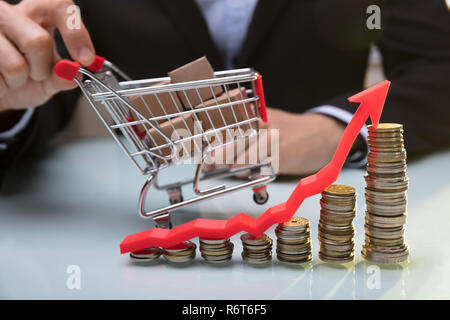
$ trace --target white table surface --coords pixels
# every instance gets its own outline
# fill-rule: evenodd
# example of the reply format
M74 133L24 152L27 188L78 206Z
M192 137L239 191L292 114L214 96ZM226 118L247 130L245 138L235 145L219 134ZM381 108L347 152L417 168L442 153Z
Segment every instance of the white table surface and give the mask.
M354 186L358 192L358 210L355 222L355 263L342 266L332 266L321 262L318 258L317 226L319 215L319 195L306 199L296 214L311 219L314 261L300 267L289 267L274 259L273 264L262 268L245 265L240 256L242 246L238 234L232 238L235 248L232 263L222 267L210 265L204 262L199 254L191 264L180 266L168 263L161 257L157 262L144 266L131 263L128 256L119 254L119 245L126 235L153 228L153 221L141 219L137 214L137 198L145 177L140 175L111 138L73 142L54 147L41 159L26 162L17 167L7 182L7 193L0 196L0 298L118 299L369 299L450 298L450 220L449 216L450 186L450 152L438 154L409 164L408 173L410 181L407 229L406 236L411 252L410 261L401 265L378 268L362 259L360 252L364 236L364 170L348 169L342 172L337 182ZM177 225L198 217L226 219L242 211L256 217L270 206L285 201L298 181L276 181L269 185L270 201L262 207L253 203L249 189L190 206L173 214L173 223ZM69 290L66 284L69 274L65 272L70 265L79 265L81 289ZM168 201L165 193L152 192L150 203L160 205ZM180 168L167 174L168 178L177 176L190 170ZM367 284L375 279L379 279L380 289ZM275 240L273 227L266 233Z

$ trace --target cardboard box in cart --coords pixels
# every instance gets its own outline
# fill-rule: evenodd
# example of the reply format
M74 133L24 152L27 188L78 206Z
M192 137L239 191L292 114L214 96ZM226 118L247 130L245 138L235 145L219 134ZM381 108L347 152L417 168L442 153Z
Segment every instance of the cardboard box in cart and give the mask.
M170 120L163 123L159 126L160 131L172 141L175 143L175 154L172 154L172 149L170 146L164 147L152 152L165 157L168 156L176 156L180 159L185 159L190 157L194 152L201 153L202 147L202 140L201 136L197 138L188 140L181 142L175 142L179 140L192 137L197 132L202 129L195 129L194 117L190 114L187 114L182 117L175 117ZM169 143L165 138L154 129L153 128L149 130L149 134L145 138L145 140L150 147L162 146Z
M183 111L183 108L178 96L175 92L170 93L168 92L163 92L156 94L150 94L142 96L134 96L130 98L130 103L147 119L154 117L177 113ZM145 132L145 128L149 129L152 127L147 124L138 124L137 127L140 132ZM134 112L131 112L132 119L136 121L141 120ZM157 84L155 86L170 84L170 81L164 81ZM160 124L168 120L166 119L163 119L156 121Z
M202 57L176 69L168 73L172 83L176 83L200 80L211 79L215 78L213 69L206 57ZM186 110L190 110L200 103L201 103L201 100L205 101L221 94L223 90L221 86L213 86L212 91L210 86L207 87L176 92Z
M154 117L164 116L168 114L173 114L181 112L185 110L190 110L201 102L210 99L215 95L220 95L223 91L221 86L214 86L212 92L210 87L198 88L198 94L196 89L174 92L164 92L156 94L151 94L140 96L134 96L129 99L131 103L144 118L148 119ZM196 60L169 72L172 81L164 81L156 84L156 86L175 83L198 80L210 79L214 78L214 71L206 57L202 57ZM140 136L145 134L146 129L152 128L147 124L139 124L136 126ZM135 121L141 120L139 116L131 111L131 118ZM168 119L161 119L157 121L159 125L163 123ZM186 99L186 95L189 101ZM189 102L192 106L191 108Z
M210 87L173 92L172 94L166 93L147 95L142 98L138 97L133 100L133 105L146 117L168 114L175 114L185 110L199 110L195 113L186 114L182 117L178 116L170 117L170 121L159 120L157 124L162 133L173 142L204 132L203 139L200 135L195 141L187 141L180 143L175 143L176 154L186 157L195 152L200 152L203 146L207 144L217 145L234 140L237 136L241 136L253 127L248 123L236 125L238 123L255 117L254 105L250 103L234 103L248 98L245 87L223 90L222 86L214 86L212 91ZM202 57L169 73L172 83L214 78L214 71L206 58ZM156 130L147 126L148 131L144 131L144 126L140 125L138 130L145 136L144 140L150 148L161 146L170 143ZM154 151L164 157L172 155L173 147L167 146ZM200 110L204 108L208 108L218 106L218 108ZM182 104L184 109L180 110ZM166 108L162 109L161 104Z
M237 136L236 134L241 135L251 128L251 124L243 124L234 126L228 129L223 129L219 131L215 130L253 118L255 115L254 106L250 103L230 104L234 102L243 100L248 98L245 87L241 87L240 90L237 88L232 90L228 90L216 99L210 99L196 106L195 109L199 109L218 105L229 104L220 108L199 112L197 114L207 138L210 142L214 142L214 139L221 139L220 144L224 143L228 140L233 139ZM237 132L236 130L242 130L241 132Z

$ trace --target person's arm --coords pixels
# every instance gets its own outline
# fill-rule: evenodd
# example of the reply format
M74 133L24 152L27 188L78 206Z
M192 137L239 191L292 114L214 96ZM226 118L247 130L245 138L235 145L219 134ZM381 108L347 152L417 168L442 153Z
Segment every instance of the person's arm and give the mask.
M321 113L309 113L301 114L288 112L278 109L268 108L268 114L269 122L260 124L262 129L268 129L269 137L272 140L271 131L273 129L278 130L278 159L272 158L277 155L271 155L271 162L278 161L277 165L279 174L292 175L307 175L318 171L330 161L341 139L345 129L345 122L331 116ZM359 138L354 144L353 149L357 150L361 148L364 142ZM247 152L256 152L254 149L250 148ZM271 145L277 141L270 141Z
M346 167L350 167L357 168L364 166L367 162L368 148L368 132L367 125L364 125L360 132L357 142L353 147L350 153L347 158L345 165ZM354 114L342 108L330 105L322 105L320 106L307 110L303 113L314 113L326 115L340 121L345 126L350 122Z
M66 123L75 105L76 97L74 93L58 94L59 92L72 89L76 86L74 82L70 82L57 77L53 70L54 65L60 58L54 37L57 28L66 48L72 59L79 61L83 64L88 65L94 60L95 53L91 40L85 26L81 23L79 28L69 28L67 22L69 15L67 9L74 3L69 0L24 0L15 6L0 0L0 56L0 130L0 179L11 163L27 150L38 149ZM24 109L36 107L31 118L31 111L25 112Z
M381 118L381 122L394 122L403 124L406 149L409 157L417 157L431 152L445 149L450 147L450 13L444 1L395 0L387 2L386 6L381 12L383 16L382 35L377 44L382 54L384 69L387 79L392 82ZM338 106L352 112L356 111L356 106L348 102L347 98L357 91L355 90L329 100L328 104Z

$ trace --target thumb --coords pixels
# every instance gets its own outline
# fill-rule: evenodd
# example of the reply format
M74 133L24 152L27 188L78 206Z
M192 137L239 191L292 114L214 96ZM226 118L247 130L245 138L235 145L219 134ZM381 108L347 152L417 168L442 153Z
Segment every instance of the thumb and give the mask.
M53 69L51 76L42 82L42 88L46 96L49 98L61 91L73 89L77 87L77 85L74 81L70 81L63 79L56 75L55 71Z
M49 98L61 91L74 89L77 85L74 81L70 81L63 79L56 75L54 67L51 74L47 79L42 82L42 89L47 97ZM58 53L54 45L54 56L53 60L55 64L62 59Z

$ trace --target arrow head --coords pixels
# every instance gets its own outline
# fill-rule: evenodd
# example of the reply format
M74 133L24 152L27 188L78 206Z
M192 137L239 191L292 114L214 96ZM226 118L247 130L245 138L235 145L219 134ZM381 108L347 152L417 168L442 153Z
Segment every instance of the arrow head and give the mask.
M372 124L375 128L378 126L381 115L385 102L386 98L391 82L386 80L348 98L350 102L360 103L360 108L364 109L369 113L371 120Z

